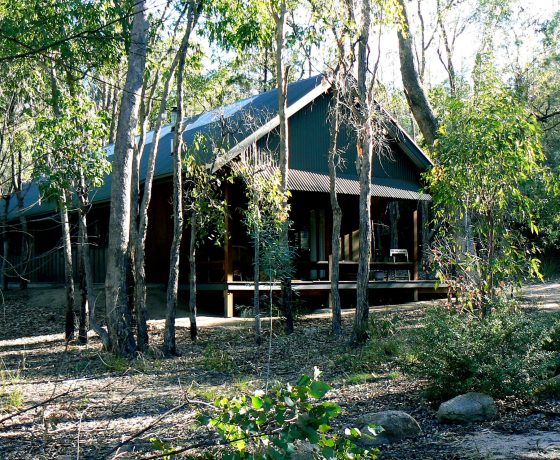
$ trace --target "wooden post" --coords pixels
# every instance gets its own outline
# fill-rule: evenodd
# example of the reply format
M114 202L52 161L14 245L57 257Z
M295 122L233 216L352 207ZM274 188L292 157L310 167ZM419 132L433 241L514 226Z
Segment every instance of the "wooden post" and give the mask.
M225 225L224 259L224 279L225 283L224 294L224 317L228 318L233 316L234 304L233 293L229 291L228 284L233 281L233 268L231 230L232 226L230 204L231 206L231 195L230 184L226 180L225 187L226 214Z
M419 242L418 239L418 208L413 211L413 262L414 263L413 270L413 280L419 280L418 267L418 258L419 254L418 247ZM418 301L418 289L414 289L413 295L414 297L413 301Z
M328 259L328 267L327 280L331 282L332 282L331 278L332 268L332 257L333 259L332 253L330 253ZM328 297L328 307L331 311L332 313L333 308L331 290L329 290Z

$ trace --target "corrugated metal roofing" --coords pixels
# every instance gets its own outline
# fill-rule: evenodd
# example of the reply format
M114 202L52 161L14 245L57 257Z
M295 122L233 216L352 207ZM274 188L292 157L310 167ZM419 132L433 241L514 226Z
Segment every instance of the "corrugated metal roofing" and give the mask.
M370 192L372 196L398 199L413 200L430 200L430 195L421 192L417 184L390 179L374 179ZM325 193L329 193L330 189L330 177L326 175L300 170L290 169L288 177L288 188L293 191L301 191ZM341 177L337 177L336 185L338 194L359 195L360 191L358 180ZM270 172L264 172L263 174L270 174Z
M246 138L257 128L276 115L278 106L277 91L273 90L256 95L210 111L202 113L188 119L184 137L186 145L192 145L196 133L211 134L219 132L221 119L226 119L228 124L228 136L225 142L231 148ZM164 177L172 173L173 167L171 154L172 150L173 131L171 124L162 128L155 169L155 177ZM23 186L25 214L29 216L50 212L56 209L56 204L41 199L37 185L32 182ZM295 82L290 84L288 90L288 108L296 103L304 96L321 84L322 76L318 75L313 77ZM104 178L103 185L91 193L90 201L95 202L102 202L110 199L111 189L111 174ZM146 144L140 166L140 180L144 180L153 134L152 130L146 137ZM15 218L17 212L15 199L10 202L9 218ZM111 160L113 152L113 144L105 148Z
M272 124L277 115L278 102L276 90L272 90L187 119L187 125L184 135L185 143L190 146L198 133L209 134L220 133L221 120L226 119L228 126L224 147L231 148L250 138L254 132ZM288 108L297 111L311 97L317 97L325 91L318 91L324 77L319 75L289 84L288 91ZM173 169L171 153L172 149L173 132L170 125L162 128L155 170L155 178L169 176ZM37 215L55 210L55 204L42 201L35 182L24 185L24 207L28 216ZM371 192L376 196L384 196L407 199L418 199L418 192L405 188L400 190L401 185L384 185L375 183ZM312 181L310 176L302 176L306 171L293 170L293 186L305 191L312 187L322 187L321 191L328 191L328 181L328 175ZM110 200L111 186L111 174L104 178L104 184L92 192L90 198L92 202L101 202ZM144 180L152 140L153 132L148 132L146 139L146 144L140 165L140 180ZM346 180L341 177L340 181L341 193L354 193L356 180ZM422 158L426 157L415 144L407 153ZM15 218L17 212L15 199L10 202L9 218ZM106 149L109 159L112 159L113 145L108 145ZM402 138L408 139L407 135L401 134ZM324 188L325 178L327 178L326 188Z

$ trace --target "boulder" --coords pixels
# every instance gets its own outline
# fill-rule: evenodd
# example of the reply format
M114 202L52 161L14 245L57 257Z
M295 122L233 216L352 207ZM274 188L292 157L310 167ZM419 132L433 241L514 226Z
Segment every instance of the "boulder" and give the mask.
M462 423L477 422L492 420L497 417L497 408L495 403L491 396L480 393L471 392L456 397L441 404L437 413L437 417L440 422Z
M417 421L412 416L402 411L391 410L365 414L358 419L358 425L363 435L359 442L365 447L376 446L395 442L420 435L422 431ZM367 425L375 425L383 427L383 431L375 437L368 435Z

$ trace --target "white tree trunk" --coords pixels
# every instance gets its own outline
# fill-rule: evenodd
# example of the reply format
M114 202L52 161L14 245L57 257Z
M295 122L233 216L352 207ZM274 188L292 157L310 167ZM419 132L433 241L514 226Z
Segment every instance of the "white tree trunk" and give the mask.
M146 0L140 0L134 6L134 15L126 81L121 102L114 152L112 179L107 270L105 285L107 319L112 351L118 355L133 356L136 350L135 341L131 326L131 317L127 303L126 280L126 265L129 235L130 215L132 162L133 157L140 96L142 90L147 48L148 23L146 17Z
M330 191L330 202L331 206L333 223L332 232L332 249L330 269L330 273L331 289L330 293L332 310L332 332L337 336L342 334L341 302L339 290L341 242L340 238L342 218L342 211L338 201L336 186L337 177L336 164L338 156L337 148L340 125L340 109L336 93L337 89L333 89L333 100L336 105L333 108L333 124L331 127L331 136L328 160Z
M353 343L362 343L366 340L369 312L369 292L368 288L371 253L371 175L373 155L373 151L371 127L368 96L366 81L367 75L367 49L370 31L371 11L369 0L362 0L360 11L360 33L358 45L358 69L357 90L360 104L358 126L358 156L360 191L359 200L359 257L357 281L357 296L355 320L351 339Z
M193 342L197 340L197 289L196 266L196 255L197 231L197 214L193 209L191 217L191 228L189 250L189 308L190 330L190 335Z
M65 337L66 341L73 340L75 333L76 314L75 311L75 299L73 275L72 256L70 229L69 219L68 215L67 198L63 191L60 202L60 212L63 247L64 269L64 274L66 294L65 331Z
M134 298L137 315L138 341L138 349L143 350L148 345L146 295L145 252L145 246L148 224L148 211L151 199L153 181L162 125L167 111L167 103L171 84L182 50L188 49L189 38L196 20L190 17L179 50L175 56L164 84L160 107L155 126L150 150L138 220L138 227L134 259L135 279L135 293Z
M276 26L276 32L275 36L276 44L275 56L278 100L279 132L280 136L279 147L279 158L281 177L281 189L282 193L286 194L288 187L289 159L289 141L287 111L287 93L288 75L284 60L284 54L287 13L287 7L286 0L281 0L276 7L278 9L273 13ZM282 294L282 308L285 319L285 328L287 333L292 333L294 329L293 321L291 276L284 275L281 280ZM283 245L287 248L289 245L289 223L285 222L282 231L282 239Z

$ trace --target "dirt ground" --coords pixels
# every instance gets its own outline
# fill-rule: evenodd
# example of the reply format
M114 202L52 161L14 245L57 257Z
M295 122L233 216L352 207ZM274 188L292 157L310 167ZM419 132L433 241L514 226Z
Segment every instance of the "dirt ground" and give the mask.
M172 360L159 359L156 351L162 340L162 321L155 319L149 322L153 351L131 364L102 352L99 341L93 335L88 346L65 345L61 332L62 305L56 292L32 289L23 296L16 292L7 294L0 310L0 459L145 458L155 453L148 439L155 437L176 446L184 446L213 435L204 429L194 429L192 423L201 406L185 402L192 399L211 400L218 395L261 389L267 376L268 348L253 345L251 320L224 321L217 318L204 318L198 343L190 343L186 319L179 320L177 332L180 357ZM278 321L273 324L270 369L270 380L286 382L293 381L302 373L312 373L314 365L323 370L323 379L333 386L326 398L339 403L344 408L339 427L351 425L362 413L393 409L407 411L419 421L424 434L416 439L386 446L382 450L381 459L560 459L560 402L556 400L521 401L513 398L498 402L500 416L496 421L472 425L444 425L436 422L435 409L421 396L426 383L408 378L386 364L381 365L363 381L357 383L348 372L348 361L360 360L360 354L331 336L328 314L298 318L295 335L285 336ZM526 287L522 295L525 305L549 310L556 315L560 309L560 282ZM398 315L403 324L414 324L429 303L423 303L377 308L377 315ZM350 331L352 315L347 311L343 320L346 332Z

